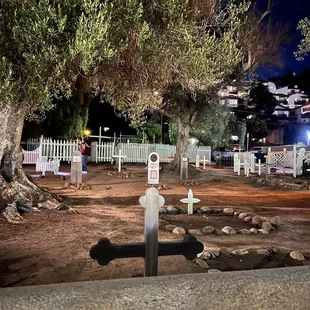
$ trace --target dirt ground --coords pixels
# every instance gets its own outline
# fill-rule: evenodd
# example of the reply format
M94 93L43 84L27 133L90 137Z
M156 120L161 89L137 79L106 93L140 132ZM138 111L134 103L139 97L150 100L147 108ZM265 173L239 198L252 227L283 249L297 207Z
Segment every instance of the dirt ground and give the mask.
M67 180L60 180L59 176L50 175L43 178L35 178L35 182L62 197L63 201L75 209L78 213L54 212L25 213L25 223L16 225L8 223L0 216L0 286L16 286L133 277L143 276L143 258L118 259L103 267L89 257L90 247L98 242L98 238L107 237L114 243L142 242L144 238L144 209L138 203L139 197L145 193L146 187L147 172L144 166L125 166L128 172L139 173L140 176L129 178L119 178L113 175L108 175L110 165L89 165L88 174L83 176L83 181L91 186L91 190L76 190L65 186ZM214 235L196 236L209 249L227 249L231 250L243 248L249 249L262 248L270 249L279 246L299 251L307 256L307 260L301 263L283 255L275 254L268 258L253 254L229 257L222 255L216 259L208 260L209 267L223 271L259 268L280 267L310 264L310 190L291 190L259 185L255 181L236 176L229 170L213 170L198 174L194 177L200 183L191 187L196 197L202 200L194 208L205 206L221 209L231 206L235 210L269 217L279 215L283 223L279 230L268 235L231 235L218 236ZM251 226L233 217L226 217L214 215L205 217L194 215L195 222L188 222L187 217L182 215L162 217L174 224L182 224L186 228L201 228L207 224L219 229L226 225L239 229ZM159 275L207 272L206 270L180 256L159 257ZM185 198L190 187L179 184L179 176L162 173L161 182L168 185L170 189L160 191L166 201L165 205L176 205L181 206L180 199ZM179 240L183 238L160 228L159 240ZM60 171L69 171L69 165L63 165ZM34 174L34 167L25 167L29 173Z

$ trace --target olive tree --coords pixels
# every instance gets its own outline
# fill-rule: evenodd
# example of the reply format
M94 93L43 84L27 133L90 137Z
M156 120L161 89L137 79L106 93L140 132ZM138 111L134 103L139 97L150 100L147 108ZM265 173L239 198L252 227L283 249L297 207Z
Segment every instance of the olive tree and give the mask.
M304 18L299 22L298 27L297 29L300 30L303 37L298 47L298 51L294 53L297 59L298 60L304 60L305 57L309 55L308 54L310 51L310 22L309 18Z
M127 1L122 5L116 5L115 1L85 0L10 0L0 2L0 149L0 180L1 210L6 218L13 223L23 220L18 211L22 212L43 209L50 209L59 207L59 202L47 192L42 190L29 180L22 169L23 155L20 145L22 132L25 119L36 119L44 117L45 112L51 109L55 98L68 97L79 88L76 86L80 79L93 75L100 63L109 61L118 52L125 48L129 42L124 34L128 29L123 28L124 22L136 29L141 28L140 18L142 13L138 1Z

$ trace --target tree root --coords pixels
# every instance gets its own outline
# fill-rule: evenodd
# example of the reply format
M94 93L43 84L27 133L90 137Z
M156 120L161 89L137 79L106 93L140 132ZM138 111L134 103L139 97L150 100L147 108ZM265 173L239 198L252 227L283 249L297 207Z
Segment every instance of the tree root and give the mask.
M1 205L2 213L8 222L13 223L20 223L24 221L22 215L26 212L37 212L41 210L48 210L59 209L61 204L58 200L54 198L52 194L42 189L33 183L27 178L20 178L11 182L7 182L0 174L0 191Z

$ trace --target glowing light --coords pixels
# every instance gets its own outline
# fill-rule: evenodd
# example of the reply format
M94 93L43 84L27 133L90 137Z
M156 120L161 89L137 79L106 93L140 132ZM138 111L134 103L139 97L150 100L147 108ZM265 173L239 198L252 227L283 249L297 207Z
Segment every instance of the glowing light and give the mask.
M87 129L84 130L84 135L87 136L89 136L91 133L91 131Z

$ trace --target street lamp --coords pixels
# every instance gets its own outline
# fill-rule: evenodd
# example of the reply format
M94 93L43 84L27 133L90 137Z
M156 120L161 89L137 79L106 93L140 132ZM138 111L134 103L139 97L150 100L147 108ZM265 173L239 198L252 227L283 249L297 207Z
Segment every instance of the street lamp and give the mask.
M89 129L85 129L84 132L84 134L87 138L91 133L91 131Z

